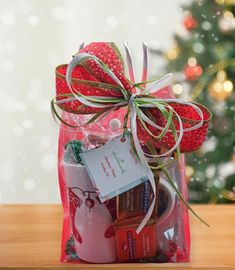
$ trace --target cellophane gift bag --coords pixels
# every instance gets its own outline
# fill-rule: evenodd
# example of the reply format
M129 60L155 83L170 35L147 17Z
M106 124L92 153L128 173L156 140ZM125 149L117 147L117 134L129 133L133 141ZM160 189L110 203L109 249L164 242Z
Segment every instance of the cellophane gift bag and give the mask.
M61 262L69 262L84 263L151 262L157 263L170 262L188 262L190 254L190 238L185 167L184 153L196 150L204 140L210 115L206 108L192 103L186 104L175 99L169 86L164 88L161 81L156 85L159 89L152 94L147 93L127 95L136 86L141 85L140 90L144 91L142 86L146 84L146 78L142 84L133 84L125 78L120 53L114 43L93 43L81 49L69 65L59 66L56 71L56 84L57 96L54 102L63 111L60 117L53 107L53 111L60 120L60 125L58 151L58 170L59 182L64 213L61 247ZM101 198L100 191L95 184L83 156L88 151L93 151L106 145L126 132L129 132L134 154L138 163L140 153L135 151L139 143L149 165L152 170L156 192L148 179L140 182L106 199ZM135 120L132 104L135 104L136 96L141 101L138 105L145 107ZM156 128L162 130L166 126L171 126L171 131L167 130L158 141L154 139L158 134ZM169 105L164 112L161 106L144 105L162 100ZM147 215L153 204L153 209L141 230L137 229ZM173 114L167 120L162 115L170 115L171 109ZM117 94L119 82L121 82L122 90ZM143 78L146 77L146 65L143 71ZM101 103L112 107L96 106ZM114 102L118 102L119 106L113 106ZM175 133L170 121L175 125ZM135 135L138 139L138 143L133 139ZM182 155L177 155L175 151L180 151ZM150 141L152 147L146 147ZM98 104L100 95L103 99ZM146 57L146 46L143 53ZM130 72L131 81L134 77ZM167 155L160 155L169 151ZM174 139L177 145L174 148ZM159 158L155 160L156 153ZM154 149L154 154L149 150ZM130 56L128 65L130 68Z
M114 136L120 134L121 129L113 131L109 128L111 127L103 124L110 122L120 127L119 121L123 121L123 113L121 112L115 114L108 118L87 129L85 127L74 129L61 124L59 135L59 147L58 168L59 180L62 202L64 210L64 218L61 247L61 261L103 263L123 261L154 262L185 262L189 260L190 242L190 238L188 216L188 211L162 173L159 173L159 181L158 208L155 216L159 218L157 222L149 225L149 235L147 235L145 246L141 245L142 240L139 235L135 235L131 240L126 237L129 230L134 235L138 223L145 212L151 198L151 193L150 186L146 183L140 185L104 203L101 203L83 164L79 157L79 152L83 149L88 149L103 144ZM180 166L177 160L168 168L182 194L187 198L187 191L185 175L184 159L182 155L182 161ZM65 112L62 117L71 123L74 123L74 115ZM153 252L151 257L145 257L146 252ZM124 224L130 217L133 224ZM138 250L134 250L134 243L139 242L140 246L135 246ZM119 219L121 224L115 228L115 224ZM149 239L154 239L154 243L148 243ZM135 252L142 253L136 257ZM84 115L79 121L84 121Z

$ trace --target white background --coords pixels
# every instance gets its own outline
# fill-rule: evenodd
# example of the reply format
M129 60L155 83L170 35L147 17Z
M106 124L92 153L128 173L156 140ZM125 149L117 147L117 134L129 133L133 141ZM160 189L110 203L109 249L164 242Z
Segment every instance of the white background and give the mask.
M58 127L52 119L50 112L50 101L55 93L54 76L55 67L60 64L69 62L72 54L76 51L80 42L101 41L128 41L135 59L135 65L138 74L140 63L141 42L145 41L153 47L170 48L173 34L180 23L182 18L181 1L177 0L167 0L163 1L153 0L71 0L67 1L55 0L0 0L0 114L1 118L0 143L0 203L52 203L60 201L57 177L57 141ZM162 71L163 61L156 58L151 72L156 75Z

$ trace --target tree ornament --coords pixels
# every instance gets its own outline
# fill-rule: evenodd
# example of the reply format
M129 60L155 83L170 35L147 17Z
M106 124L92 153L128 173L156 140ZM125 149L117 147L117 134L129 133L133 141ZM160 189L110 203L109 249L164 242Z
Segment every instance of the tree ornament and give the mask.
M180 49L177 42L173 45L175 46L173 47L168 51L167 51L165 55L167 59L167 60L171 61L176 59L179 55L180 53Z
M90 209L94 207L95 203L93 199L92 200L90 194L87 195L89 196L85 199L85 203L86 207L88 207Z
M227 73L223 70L222 70L218 72L215 79L209 84L208 88L210 96L214 99L218 101L222 101L226 99L231 96L233 89L233 83L229 80L227 78Z
M186 178L188 182L189 180L194 174L194 168L190 166L186 166L185 170L186 168Z
M196 58L192 57L191 56L188 60L188 64L186 66L185 65L184 72L186 79L191 81L195 80L200 76L201 76L203 70L201 66L197 64L197 62Z
M206 31L210 31L212 29L212 25L208 20L207 22L206 20L202 22L201 25L202 29Z
M177 83L172 86L172 91L177 95L178 95L182 94L183 90L183 86L181 84Z
M187 15L189 16L186 16L183 22L184 27L189 31L191 31L197 27L198 26L198 22L197 21L192 15Z
M200 54L204 52L205 51L205 47L204 44L203 44L200 42L195 42L192 47L193 51L196 53Z
M223 14L220 18L218 23L219 25L220 30L224 33L226 33L230 32L235 29L235 19L232 12L227 10L226 9L223 13Z

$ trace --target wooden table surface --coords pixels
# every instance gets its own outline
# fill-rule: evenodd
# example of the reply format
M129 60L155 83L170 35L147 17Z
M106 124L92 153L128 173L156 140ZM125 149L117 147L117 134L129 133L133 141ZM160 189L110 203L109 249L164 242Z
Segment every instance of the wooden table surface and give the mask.
M193 207L201 217L205 219L211 226L207 227L191 215L191 233L192 237L191 256L191 262L187 264L108 264L104 265L84 264L63 264L59 262L60 252L60 239L62 223L62 207L58 205L0 205L0 269L54 269L61 270L73 268L74 269L110 269L114 270L121 269L173 269L175 270L180 269L184 270L201 269L211 270L230 269L235 270L235 205L198 205Z

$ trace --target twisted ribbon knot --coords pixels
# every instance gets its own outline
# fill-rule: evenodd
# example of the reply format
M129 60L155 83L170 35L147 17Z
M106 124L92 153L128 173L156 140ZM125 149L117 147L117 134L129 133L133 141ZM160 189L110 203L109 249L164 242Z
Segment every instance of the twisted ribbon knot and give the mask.
M132 93L130 97L128 103L130 107L131 105L129 104L133 103L135 98L136 98L136 94Z
M152 95L164 87L172 77L171 73L156 79L147 80L147 66L148 62L147 57L147 46L143 43L143 65L142 80L139 84L135 82L134 74L130 52L126 43L124 43L127 59L127 63L130 79L131 91L126 89L121 81L110 68L94 55L84 52L76 54L68 66L66 72L66 81L71 93L67 95L63 94L52 101L52 108L57 117L59 117L54 108L54 103L59 106L70 102L76 100L82 104L90 108L95 108L102 111L95 114L94 119L104 116L113 110L122 107L128 106L126 121L130 115L130 129L135 149L144 170L151 184L154 196L153 200L146 215L137 229L138 234L149 220L155 207L156 193L156 187L154 177L148 163L147 158L153 158L158 159L161 157L167 156L177 149L178 155L180 151L179 147L184 133L198 130L204 126L204 115L208 113L206 121L210 119L210 113L203 107L197 104L180 99L168 99L158 98ZM103 95L93 96L85 95L74 88L72 77L72 72L76 65L86 66L87 61L91 60L110 78L114 81L116 85L101 83L102 82L80 80L77 84L86 85L93 87L103 89L116 89L123 96L107 96ZM144 128L146 134L154 139L160 140L169 133L173 138L175 142L166 152L161 154L155 153L150 154L143 151L137 132L137 117ZM173 103L179 105L185 105L192 108L197 114L197 120L194 125L186 125L184 128L182 118L177 111L172 105ZM149 109L156 109L160 111L165 121L165 126L158 125L147 115L143 112L142 108ZM178 123L177 128L173 122L173 117L177 119ZM148 128L151 127L158 131L156 135ZM161 163L156 169L165 167ZM90 68L88 65L87 69L89 72ZM63 96L70 96L65 98ZM60 118L63 123L64 121Z

